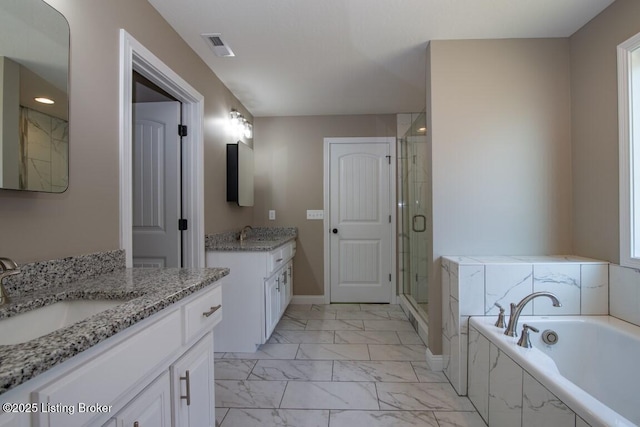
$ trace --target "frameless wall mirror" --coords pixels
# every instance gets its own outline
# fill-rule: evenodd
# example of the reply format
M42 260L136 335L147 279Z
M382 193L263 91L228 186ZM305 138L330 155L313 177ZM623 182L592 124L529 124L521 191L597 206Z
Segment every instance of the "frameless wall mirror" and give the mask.
M254 206L254 159L253 148L239 141L237 144L227 144L227 201L235 201L240 206Z
M68 188L69 162L68 112L69 27L65 17L42 0L0 0L0 123L0 189L62 193Z

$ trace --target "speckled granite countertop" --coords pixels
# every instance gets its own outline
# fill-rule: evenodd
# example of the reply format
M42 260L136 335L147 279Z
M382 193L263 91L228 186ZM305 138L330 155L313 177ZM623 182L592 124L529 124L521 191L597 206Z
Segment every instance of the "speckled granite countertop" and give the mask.
M221 233L213 235L207 235L205 238L205 249L208 251L252 251L256 252L261 251L270 251L279 247L297 238L297 228L289 227L257 227L248 231L247 238L242 243L238 238L238 232Z
M13 298L10 304L0 308L0 319L59 301L72 299L127 300L122 304L67 327L27 342L14 345L0 345L0 394L26 381L161 310L166 307L190 295L229 274L229 270L225 268L193 269L122 269L95 277L33 291Z

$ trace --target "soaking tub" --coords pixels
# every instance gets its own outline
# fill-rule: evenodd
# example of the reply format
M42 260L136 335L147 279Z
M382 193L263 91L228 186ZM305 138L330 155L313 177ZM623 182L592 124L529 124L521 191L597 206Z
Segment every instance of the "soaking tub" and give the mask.
M505 354L579 417L576 425L582 425L582 419L592 426L640 426L640 327L630 324L609 316L523 316L519 319L518 332L520 336L524 323L539 329L540 333L530 332L532 348L526 349L516 345L517 338L505 336L502 329L494 326L496 317L471 317L470 322L470 347L472 346L471 337L478 333L496 347L493 354ZM558 338L556 344L550 345L544 343L542 339L543 331L554 330ZM471 352L469 358L469 379L477 375L478 366L473 367ZM526 414L528 398L521 400L523 425ZM493 390L501 385L488 386ZM533 408L543 413L544 409ZM498 412L495 419L500 420Z

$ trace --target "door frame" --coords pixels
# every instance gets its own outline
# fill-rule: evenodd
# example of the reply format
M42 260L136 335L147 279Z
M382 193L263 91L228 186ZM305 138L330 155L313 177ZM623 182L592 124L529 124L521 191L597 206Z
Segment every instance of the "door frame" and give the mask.
M188 136L183 137L183 182L181 191L183 203L182 217L188 220L188 229L183 232L183 266L189 268L201 268L205 267L204 196L204 152L203 131L204 97L158 58L123 29L120 29L119 107L120 127L119 145L120 155L120 247L125 250L126 266L132 267L132 250L133 246L132 231L133 220L132 209L132 149L133 143L132 128L132 70L136 71L182 102L182 124L188 126Z
M391 284L392 294L390 300L392 304L397 304L397 296L396 229L396 217L397 209L395 208L396 194L396 137L342 137L338 138L324 138L323 199L324 214L323 219L324 241L324 304L331 304L331 251L330 242L331 232L330 215L331 211L330 200L330 149L332 144L348 144L385 143L389 145L389 151L391 158L389 176L389 210L391 217L390 232Z

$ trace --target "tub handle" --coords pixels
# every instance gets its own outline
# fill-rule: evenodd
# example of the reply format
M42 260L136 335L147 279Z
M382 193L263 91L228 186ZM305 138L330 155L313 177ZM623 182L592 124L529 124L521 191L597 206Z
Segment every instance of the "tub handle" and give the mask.
M505 310L501 305L496 302L494 304L499 310L498 318L495 324L496 327L503 328L503 329L506 327L505 322L504 316Z
M540 333L538 329L532 326L525 324L524 323L521 336L517 344L517 345L522 347L525 348L531 348L532 346L529 336L529 330L530 330L536 333Z

